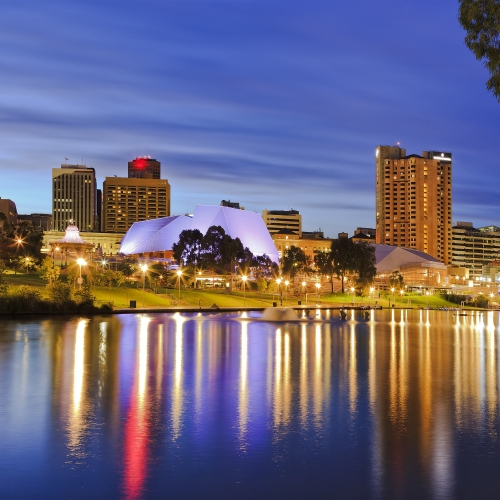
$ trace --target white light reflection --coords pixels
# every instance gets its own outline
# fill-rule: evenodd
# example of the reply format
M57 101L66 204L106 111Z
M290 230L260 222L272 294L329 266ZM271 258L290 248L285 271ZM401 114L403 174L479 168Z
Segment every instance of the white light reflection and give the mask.
M148 345L148 327L150 320L149 318L142 316L140 319L139 332L138 355L138 398L139 406L142 407L144 403L144 397L146 389L147 375Z
M356 343L355 324L351 322L350 327L350 335L349 358L349 397L351 418L353 417L356 411L357 399L357 376Z
M175 345L174 368L174 382L172 402L172 436L175 441L180 436L180 430L182 411L182 380L183 358L183 323L187 320L177 312L173 316L175 323Z
M241 447L245 448L243 441L247 432L248 410L248 389L247 385L248 371L248 322L241 322L241 338L240 361L240 380L239 403L239 420L240 442Z
M85 332L88 321L89 320L83 319L78 322L75 341L74 364L73 391L73 407L74 413L78 413L80 406L82 396L82 392L84 373L84 350Z
M85 421L82 408L83 390L83 386L85 374L85 366L84 362L85 356L85 336L88 319L83 319L78 321L75 337L73 378L72 407L69 417L68 432L69 437L68 444L68 448L75 454L77 449L81 444L82 436L85 429Z

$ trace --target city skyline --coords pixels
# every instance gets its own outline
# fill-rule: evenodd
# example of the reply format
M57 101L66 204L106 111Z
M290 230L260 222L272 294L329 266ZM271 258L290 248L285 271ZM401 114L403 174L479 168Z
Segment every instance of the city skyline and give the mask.
M358 226L375 227L375 150L378 145L399 143L412 155L428 149L453 152L453 222L468 220L479 226L500 223L495 215L497 191L491 181L500 153L498 142L498 102L485 90L486 71L463 44L464 33L457 22L458 3L450 0L435 4L418 2L387 2L372 6L365 2L309 3L307 7L294 3L137 3L105 4L97 10L81 2L8 5L0 21L0 46L4 75L0 87L2 145L0 197L15 200L19 213L51 212L51 169L67 161L95 168L99 189L107 176L126 177L127 163L137 156L149 155L162 163L162 177L172 185L172 214L192 212L196 204L218 204L223 198L239 202L250 211L299 209L305 231L320 228L331 238L341 231L351 232ZM20 182L19 172L28 177Z

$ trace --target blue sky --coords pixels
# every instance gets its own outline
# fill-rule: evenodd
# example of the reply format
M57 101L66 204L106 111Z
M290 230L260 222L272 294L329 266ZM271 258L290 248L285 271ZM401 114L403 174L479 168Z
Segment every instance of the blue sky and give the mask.
M0 26L0 197L14 199L20 213L51 212L51 168L59 166L67 156L72 164L83 161L96 169L100 187L105 176L126 176L128 160L147 154L162 161L162 175L172 185L172 213L192 212L197 203L219 204L221 199L235 200L251 210L295 208L302 213L304 230L322 228L329 237L362 226L374 227L375 186L374 147L399 142L411 154L433 149L453 152L453 221L473 221L476 226L499 224L497 170L500 157L500 106L485 88L487 72L463 44L464 34L457 21L458 2L454 0L332 1L95 1L3 2Z

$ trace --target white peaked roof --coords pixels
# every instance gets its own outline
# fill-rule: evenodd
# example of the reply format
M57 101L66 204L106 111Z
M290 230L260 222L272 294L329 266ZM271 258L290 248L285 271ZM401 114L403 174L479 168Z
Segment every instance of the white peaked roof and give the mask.
M437 259L425 253L416 250L387 245L373 244L375 248L376 263L377 273L391 272L394 270L403 268L409 265L419 264L446 269L445 265Z
M227 234L234 238L239 238L244 247L248 247L254 255L268 255L274 262L278 262L278 252L261 216L254 212L219 206L198 205L193 216L175 216L139 222L134 223L122 240L120 252L126 254L148 253L172 250L173 244L178 242L180 233L187 229L197 229L204 235L210 226L221 226Z

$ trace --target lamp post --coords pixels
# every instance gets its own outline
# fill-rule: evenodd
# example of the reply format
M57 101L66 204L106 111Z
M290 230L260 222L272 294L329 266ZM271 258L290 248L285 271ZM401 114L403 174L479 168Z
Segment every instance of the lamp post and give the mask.
M306 282L304 281L301 283L303 291L303 295L304 295L306 284ZM307 304L307 299L306 302Z
M248 278L246 275L243 275L241 279L242 279L243 283L244 299L244 307L246 307L246 282Z
M107 262L105 259L102 259L101 263L102 265L102 270L104 271L105 266Z
M289 282L287 279L285 282L285 303L287 299L288 289Z
M317 290L318 296L318 300L320 297L320 291L321 285L318 281L315 285L315 286Z
M391 289L392 294L392 298L393 306L395 305L395 299L394 295L395 289L393 286Z
M429 307L429 293L427 290L426 294L427 298L427 310Z
M178 269L176 273L178 277L178 299L180 302L180 293L181 281L180 279L182 274L182 270Z
M143 309L145 306L145 275L148 268L147 264L143 264L139 266L143 274Z
M352 294L352 302L354 306L355 298L355 288L353 287L351 287L350 290Z
M83 283L82 274L82 266L84 266L88 263L83 258L79 258L77 259L77 263L79 266L79 274L78 283L81 289L82 281Z
M372 295L374 291L374 287L370 287L369 291L370 293L370 307L371 305Z
M30 259L31 261L30 257L26 257L25 260L26 267L27 273L28 275L29 273L29 271Z
M280 278L277 278L276 281L278 285L278 298L280 301L280 305L282 305L282 302L280 294L280 284L282 280L281 276Z

